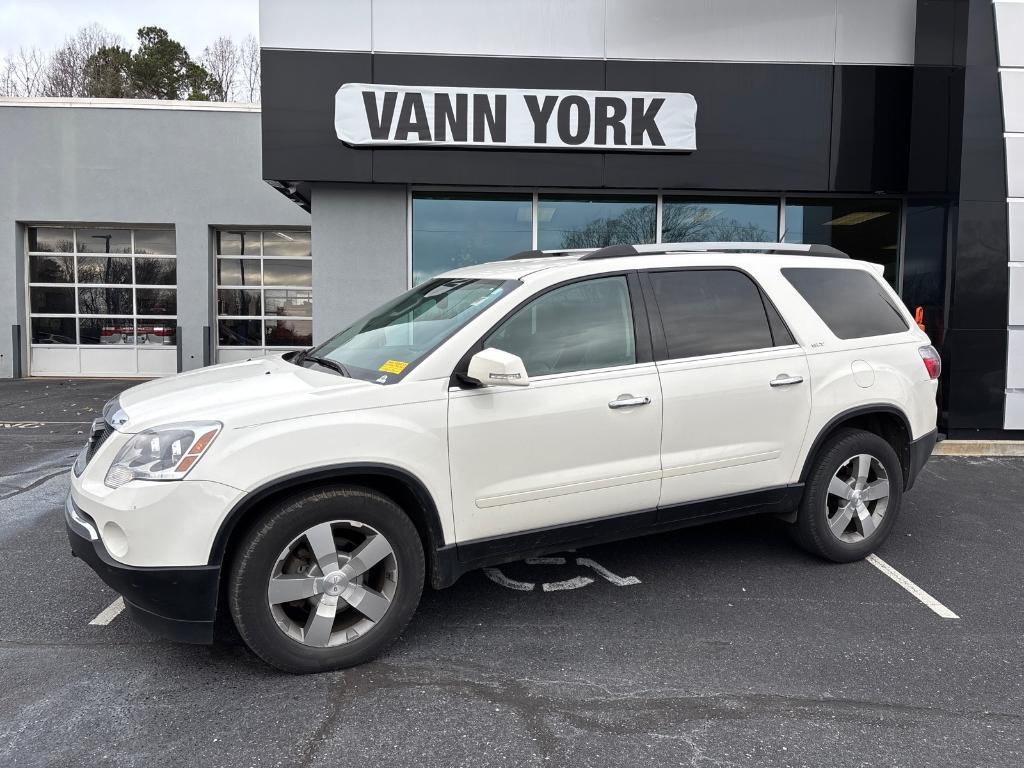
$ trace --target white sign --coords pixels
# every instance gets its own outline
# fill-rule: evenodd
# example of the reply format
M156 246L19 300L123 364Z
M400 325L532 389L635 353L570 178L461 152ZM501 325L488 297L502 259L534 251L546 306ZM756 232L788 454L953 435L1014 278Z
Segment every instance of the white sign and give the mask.
M347 83L336 92L335 126L338 139L352 146L409 146L613 150L670 152L695 150L696 101L691 94L681 93L412 87L395 85Z

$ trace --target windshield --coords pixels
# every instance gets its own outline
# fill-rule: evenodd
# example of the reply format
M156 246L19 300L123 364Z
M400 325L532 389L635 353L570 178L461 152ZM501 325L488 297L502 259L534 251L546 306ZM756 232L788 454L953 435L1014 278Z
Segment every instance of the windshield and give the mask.
M346 373L356 378L372 380L382 384L392 383L400 378L436 347L485 309L519 284L515 281L468 279L436 279L418 286L374 311L345 330L309 352L305 359L320 357L342 365Z

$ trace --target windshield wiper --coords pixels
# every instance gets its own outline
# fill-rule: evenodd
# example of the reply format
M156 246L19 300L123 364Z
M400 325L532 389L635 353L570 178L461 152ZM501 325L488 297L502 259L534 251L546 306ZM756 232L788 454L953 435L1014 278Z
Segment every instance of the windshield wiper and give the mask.
M302 365L307 362L311 362L334 371L345 377L352 378L352 375L343 364L331 359L323 357L309 355L307 350L298 354L295 359L296 364Z

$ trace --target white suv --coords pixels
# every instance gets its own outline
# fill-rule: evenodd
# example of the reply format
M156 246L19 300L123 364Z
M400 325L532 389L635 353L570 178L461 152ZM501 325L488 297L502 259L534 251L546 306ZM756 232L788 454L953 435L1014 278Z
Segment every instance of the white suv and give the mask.
M350 666L372 658L400 634L416 608L425 580L441 589L472 569L549 552L748 514L774 513L790 523L797 542L819 556L841 563L865 557L883 541L936 439L937 354L876 267L826 247L756 243L680 243L555 253L530 252L444 274L403 294L312 350L208 368L138 385L108 404L76 463L65 511L73 551L121 594L137 621L179 639L209 643L218 611L229 610L242 637L264 660L286 671L307 672Z

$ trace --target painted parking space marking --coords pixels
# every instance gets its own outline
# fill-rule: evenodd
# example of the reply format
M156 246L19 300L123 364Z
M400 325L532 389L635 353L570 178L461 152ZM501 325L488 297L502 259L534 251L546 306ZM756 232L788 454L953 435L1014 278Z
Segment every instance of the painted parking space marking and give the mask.
M872 565L921 602L942 618L951 619L959 619L959 616L886 562L876 555L872 554L865 559Z
M575 559L576 565L589 568L613 585L621 587L641 584L640 579L634 576L619 576L590 558L579 557ZM515 580L507 576L497 567L483 568L484 574L493 582L503 587L517 591L532 591L538 585L533 582ZM578 576L566 580L541 583L541 591L552 592L578 589L594 583L595 579L589 576ZM527 558L523 562L528 565L536 566L547 565L567 565L567 558L560 556L540 557Z
M119 597L108 606L88 623L92 626L106 626L112 621L125 609L125 605L123 597Z

